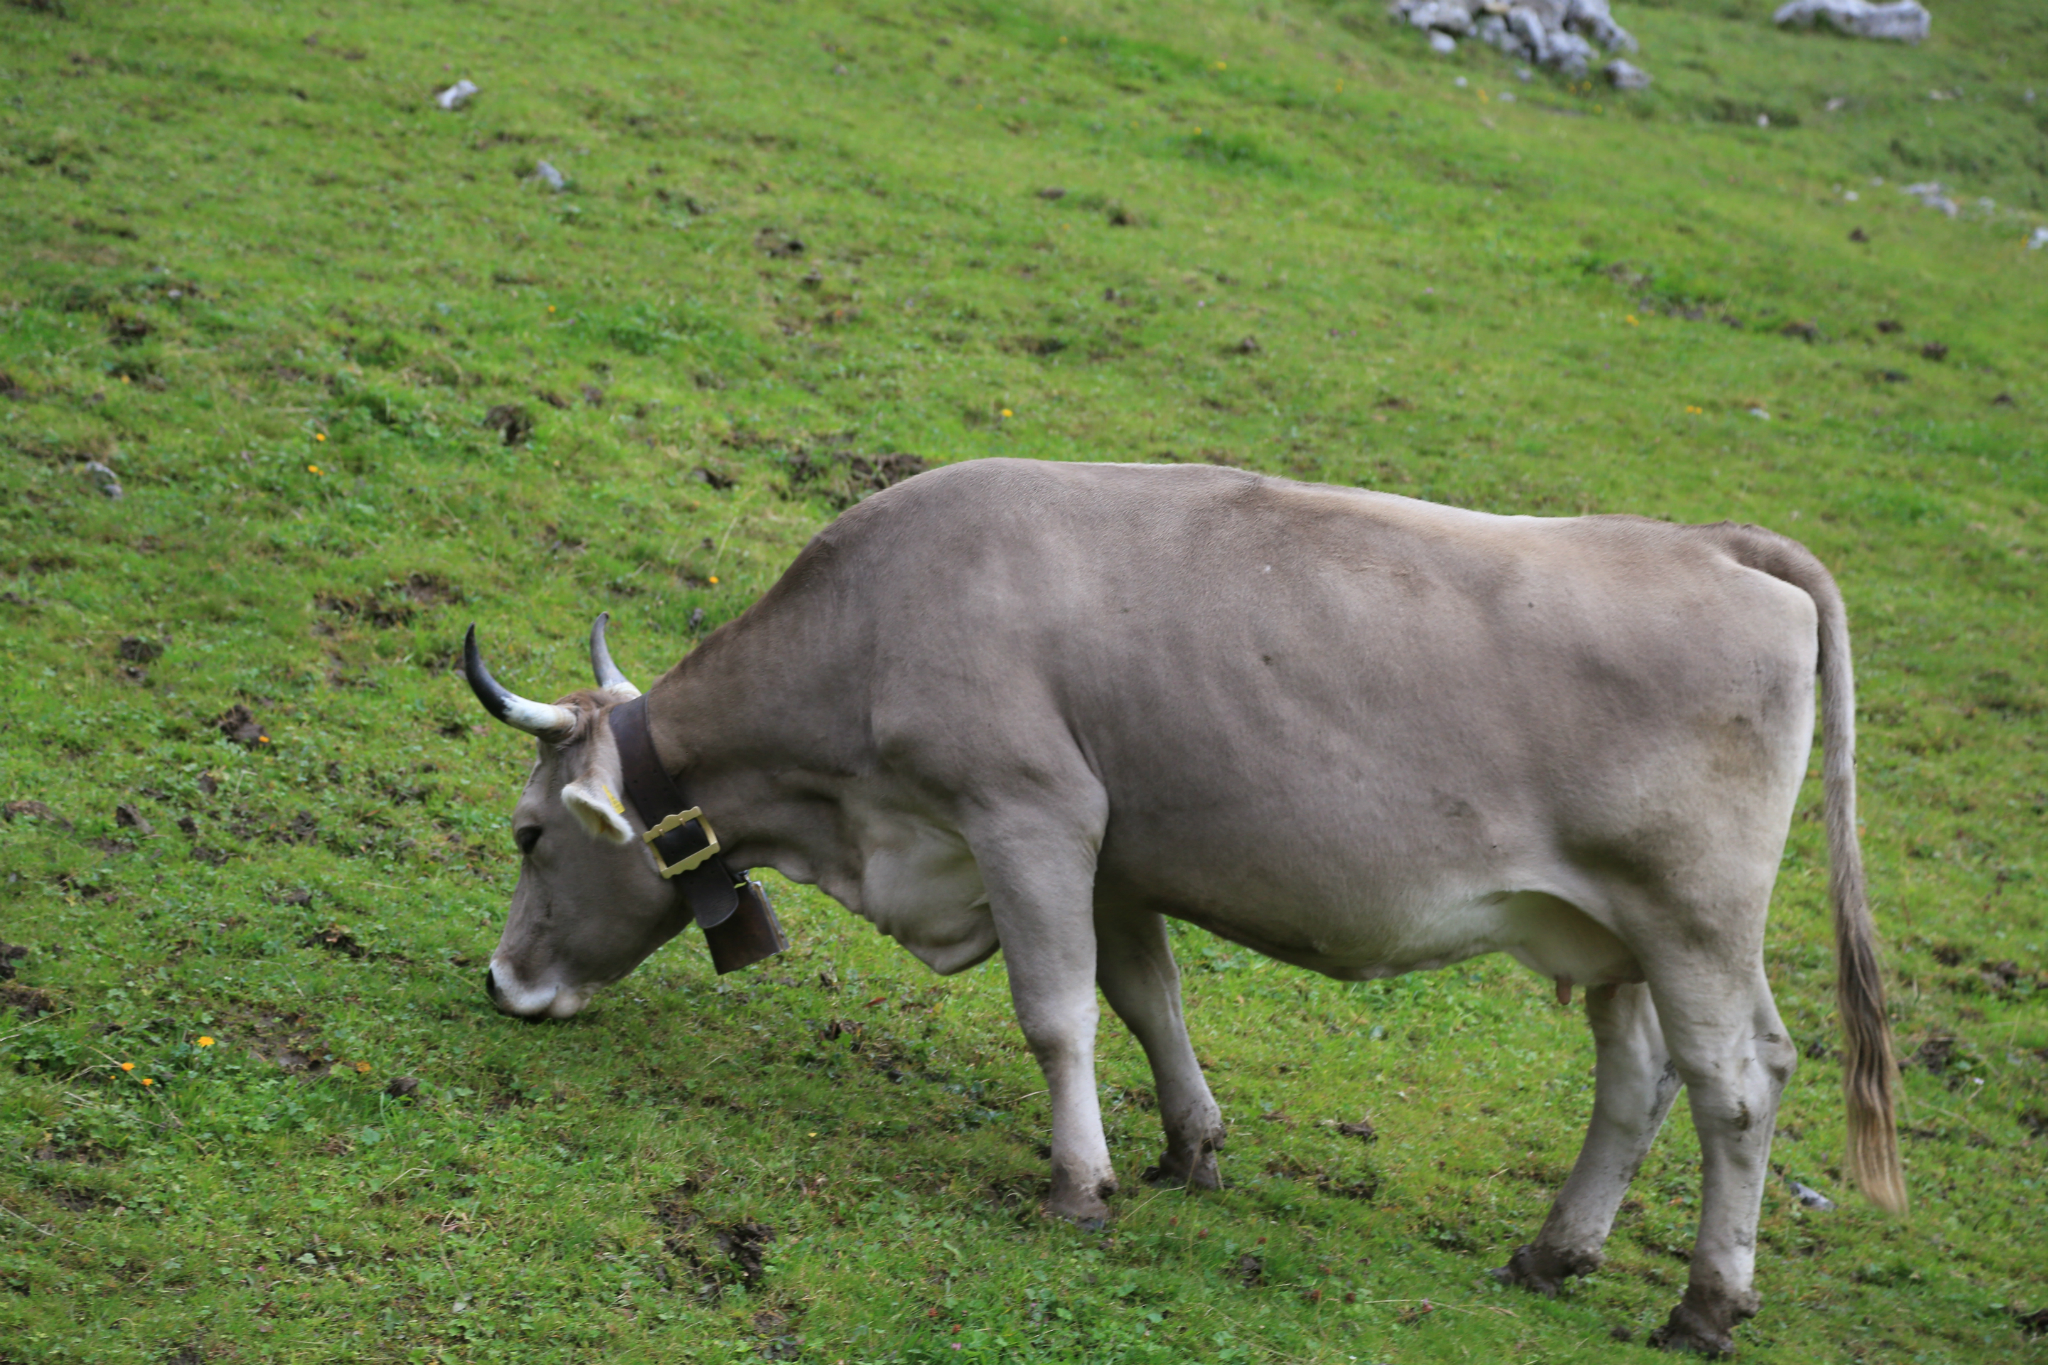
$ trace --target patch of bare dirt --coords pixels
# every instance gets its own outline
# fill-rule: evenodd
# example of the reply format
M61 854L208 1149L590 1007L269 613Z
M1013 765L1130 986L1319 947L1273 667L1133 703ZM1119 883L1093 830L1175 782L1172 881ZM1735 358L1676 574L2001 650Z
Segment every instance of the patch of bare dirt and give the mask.
M271 739L246 705L236 703L214 721L215 728L231 741L252 749L269 744Z
M73 829L72 822L41 801L30 799L25 799L7 803L0 807L0 816L10 823L21 818L28 818L54 825L67 832Z
M0 1007L11 1007L21 1012L25 1019L33 1019L43 1014L54 1013L58 1007L55 997L46 991L7 981L0 981Z
M358 960L367 956L367 951L347 932L334 925L313 932L303 941L301 946L319 948Z

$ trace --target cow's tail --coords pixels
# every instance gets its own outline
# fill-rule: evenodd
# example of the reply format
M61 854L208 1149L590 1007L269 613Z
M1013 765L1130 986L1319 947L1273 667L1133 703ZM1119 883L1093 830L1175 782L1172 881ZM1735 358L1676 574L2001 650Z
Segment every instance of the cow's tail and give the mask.
M1817 607L1823 756L1823 801L1830 860L1830 888L1837 967L1837 1003L1845 1034L1844 1061L1848 1169L1854 1181L1876 1205L1890 1212L1904 1213L1907 1199L1897 1139L1894 1091L1896 1068L1858 835L1855 782L1855 713L1853 667L1845 607L1837 584L1818 559L1796 542L1755 527L1729 526L1730 548L1740 562L1807 591Z

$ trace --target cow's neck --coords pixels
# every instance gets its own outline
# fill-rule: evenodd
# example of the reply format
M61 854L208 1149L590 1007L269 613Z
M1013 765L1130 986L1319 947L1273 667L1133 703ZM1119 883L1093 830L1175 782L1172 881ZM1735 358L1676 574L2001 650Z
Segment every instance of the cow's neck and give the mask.
M828 632L759 629L758 608L702 644L647 691L647 711L651 735L661 760L714 825L733 869L770 866L794 880L830 886L854 873L838 840L838 810L845 791L873 766L863 749L868 728L859 717L864 698L839 680L863 676ZM804 650L796 657L775 645L795 637Z

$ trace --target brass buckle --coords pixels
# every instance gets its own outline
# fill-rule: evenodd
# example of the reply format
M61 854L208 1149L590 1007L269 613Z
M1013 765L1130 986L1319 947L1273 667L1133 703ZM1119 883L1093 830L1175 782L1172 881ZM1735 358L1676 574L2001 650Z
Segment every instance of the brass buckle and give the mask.
M665 878L672 878L693 870L720 851L720 845L713 829L698 807L671 814L642 835L643 840L654 854L661 875ZM658 838L694 820L700 823L708 841L706 846L673 864L664 864L654 846Z

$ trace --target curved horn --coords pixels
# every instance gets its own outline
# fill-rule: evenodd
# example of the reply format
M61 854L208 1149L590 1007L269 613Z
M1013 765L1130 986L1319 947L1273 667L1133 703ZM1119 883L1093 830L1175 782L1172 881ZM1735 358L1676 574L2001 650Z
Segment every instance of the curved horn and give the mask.
M470 686L487 711L496 718L546 741L559 743L573 733L577 715L567 707L531 701L507 690L492 677L482 660L476 642L474 624L466 632L464 644L464 671Z
M596 617L590 637L590 658L596 682L600 688L623 691L631 697L641 696L640 690L631 683L616 666L611 657L606 643L605 634L610 614L606 610Z

